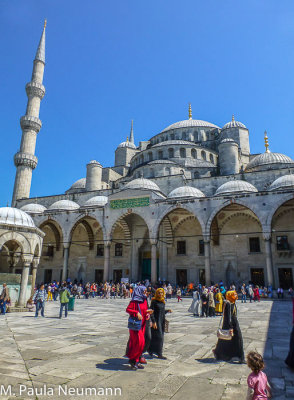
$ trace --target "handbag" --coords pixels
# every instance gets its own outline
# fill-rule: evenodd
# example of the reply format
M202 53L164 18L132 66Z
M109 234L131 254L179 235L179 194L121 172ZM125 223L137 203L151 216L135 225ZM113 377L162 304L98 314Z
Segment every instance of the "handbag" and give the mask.
M233 336L233 332L232 334L230 330L221 329L222 324L223 320L224 312L225 312L226 302L225 305L222 316L220 322L219 327L217 331L217 335L218 339L225 340L231 340ZM230 321L231 319L231 307L230 309Z
M164 325L164 333L169 333L169 321L166 319L165 318Z
M135 331L140 331L142 327L142 320L140 320L136 317L134 317L130 316L128 320L128 329ZM140 307L138 302L138 306L140 314L141 314L141 312Z

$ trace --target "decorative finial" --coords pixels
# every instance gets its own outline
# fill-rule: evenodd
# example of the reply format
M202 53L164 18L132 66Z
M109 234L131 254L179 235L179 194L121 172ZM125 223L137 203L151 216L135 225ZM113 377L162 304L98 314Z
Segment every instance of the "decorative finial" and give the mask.
M264 139L265 143L266 153L267 153L271 152L269 150L269 146L267 132L266 130L264 133Z
M192 118L192 112L191 103L189 103L189 120L193 119Z
M232 121L235 121L235 118L233 113L232 117Z
M44 22L44 30L46 27L47 23L47 19L45 19Z
M127 137L127 140L126 140L128 144L129 140L128 135Z

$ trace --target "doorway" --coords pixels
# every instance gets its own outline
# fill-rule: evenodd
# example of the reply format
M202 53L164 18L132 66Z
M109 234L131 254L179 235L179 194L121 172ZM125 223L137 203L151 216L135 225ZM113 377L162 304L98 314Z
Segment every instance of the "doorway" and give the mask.
M119 283L121 282L122 274L122 269L114 269L113 272L113 280L115 283Z
M264 269L262 268L251 268L251 281L254 285L263 286L265 285L264 273Z
M202 286L205 285L205 269L199 269L199 282Z
M279 280L279 286L285 290L289 289L291 286L293 289L293 277L292 268L278 268Z
M186 286L187 284L187 270L185 269L176 269L176 281L177 285L182 286Z
M103 269L95 269L95 282L98 283L102 283L103 281Z
M51 283L52 281L52 269L45 269L44 272L44 283Z

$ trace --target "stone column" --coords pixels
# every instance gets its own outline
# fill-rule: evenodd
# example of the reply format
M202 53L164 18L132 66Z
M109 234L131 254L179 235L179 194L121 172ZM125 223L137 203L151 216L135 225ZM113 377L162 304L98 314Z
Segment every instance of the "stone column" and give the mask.
M268 285L270 285L274 286L274 281L273 266L272 259L271 242L271 238L269 237L265 237L264 239L265 245L266 261L267 277Z
M150 240L151 244L151 281L154 285L156 283L158 278L157 275L157 241L156 239L152 239Z
M104 282L109 280L110 259L110 251L111 241L105 241L104 244L104 269L103 280Z
M25 307L26 305L27 298L26 294L28 281L30 265L31 265L31 261L26 261L28 260L24 261L24 262L21 279L20 291L19 295L18 304L19 307Z
M37 266L38 268L39 261L39 257L35 257L32 264L32 282L31 295L35 294L34 293L34 290L36 282Z
M138 249L137 245L136 240L133 239L132 241L131 256L131 271L130 275L132 280L134 281L138 281L139 276L138 275Z
M63 263L62 280L62 281L66 281L66 280L68 276L68 267L69 251L70 243L64 243L64 250Z
M211 284L211 269L210 246L210 240L208 239L204 239L204 245L205 263L205 280L206 286L210 286Z
M168 277L168 248L166 244L167 243L163 243L162 248L162 267L161 271L162 279L167 280L165 281L169 280Z

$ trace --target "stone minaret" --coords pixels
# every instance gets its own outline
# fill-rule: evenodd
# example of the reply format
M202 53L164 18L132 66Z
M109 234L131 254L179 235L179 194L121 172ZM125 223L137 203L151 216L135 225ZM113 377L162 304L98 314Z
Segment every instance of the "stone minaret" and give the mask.
M32 174L32 170L36 168L38 160L36 156L34 155L37 135L43 125L39 117L40 103L45 94L45 89L42 84L43 80L45 61L45 35L46 21L45 19L44 27L34 61L32 76L31 81L26 86L26 91L28 98L26 113L20 120L20 123L22 131L22 137L20 149L14 156L14 162L17 169L14 186L12 202L12 207L15 207L16 201L22 198L28 198L30 193Z

